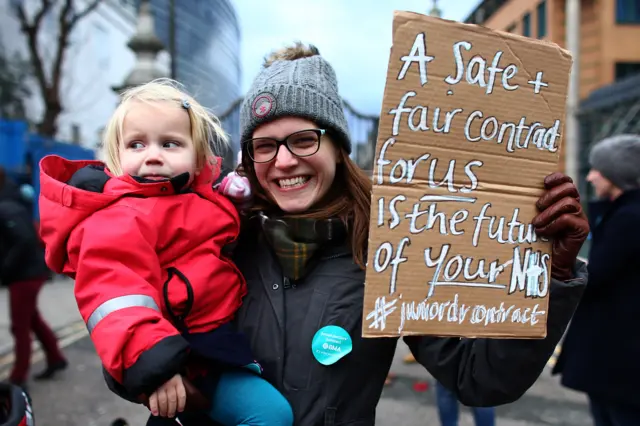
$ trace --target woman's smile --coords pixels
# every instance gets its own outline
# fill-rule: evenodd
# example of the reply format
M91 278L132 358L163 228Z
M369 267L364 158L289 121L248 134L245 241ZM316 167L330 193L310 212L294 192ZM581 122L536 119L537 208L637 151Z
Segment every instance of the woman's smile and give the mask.
M278 187L283 191L287 191L301 189L307 187L312 177L308 175L300 175L295 177L285 178L280 178L275 180Z

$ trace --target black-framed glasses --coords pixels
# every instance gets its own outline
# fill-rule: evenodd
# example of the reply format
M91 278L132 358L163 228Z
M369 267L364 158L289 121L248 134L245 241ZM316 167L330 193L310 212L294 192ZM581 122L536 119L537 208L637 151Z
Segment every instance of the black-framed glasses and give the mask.
M273 138L255 138L247 140L242 143L247 146L247 151L251 159L256 163L264 163L272 161L277 155L279 149L283 144L294 156L301 157L307 157L313 155L319 150L321 138L325 133L326 129L309 129L295 132L285 138L280 140Z

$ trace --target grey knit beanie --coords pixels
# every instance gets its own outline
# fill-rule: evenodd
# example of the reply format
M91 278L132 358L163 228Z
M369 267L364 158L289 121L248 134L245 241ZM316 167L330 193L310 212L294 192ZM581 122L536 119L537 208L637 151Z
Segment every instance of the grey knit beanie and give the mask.
M243 101L240 112L241 142L251 138L254 130L261 124L286 116L293 116L308 119L330 132L347 152L351 153L351 142L342 102L338 92L338 86L335 73L331 65L319 55L291 60L279 60L264 68L254 81Z
M592 149L590 155L590 162L593 169L597 170L606 178L623 191L636 189L640 189L640 135L623 134L610 137L603 140L595 144Z

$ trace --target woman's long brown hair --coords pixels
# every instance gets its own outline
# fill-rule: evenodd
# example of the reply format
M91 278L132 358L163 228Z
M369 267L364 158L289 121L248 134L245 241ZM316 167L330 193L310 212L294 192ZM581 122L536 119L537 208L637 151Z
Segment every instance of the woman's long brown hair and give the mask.
M321 208L313 208L303 214L289 215L293 217L304 218L325 219L338 217L347 225L349 236L349 244L352 251L354 263L365 269L369 227L372 183L369 177L352 161L347 153L341 147L338 151L338 162L336 166L336 174L329 192L319 204ZM253 163L247 154L243 149L242 164L237 171L248 178L254 191L255 203L251 210L282 214L282 212L261 186L257 180Z

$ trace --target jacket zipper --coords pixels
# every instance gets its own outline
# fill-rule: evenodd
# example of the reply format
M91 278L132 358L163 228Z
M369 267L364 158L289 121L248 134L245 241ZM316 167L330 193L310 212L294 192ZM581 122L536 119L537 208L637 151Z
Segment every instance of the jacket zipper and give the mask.
M280 382L283 387L284 385L284 377L285 369L287 365L287 357L286 353L287 343L287 317L286 296L287 290L290 286L290 282L289 278L283 275L282 302L282 306L283 308L282 313L283 319L282 340L281 342L282 346L280 355L282 360L281 365L281 373Z

